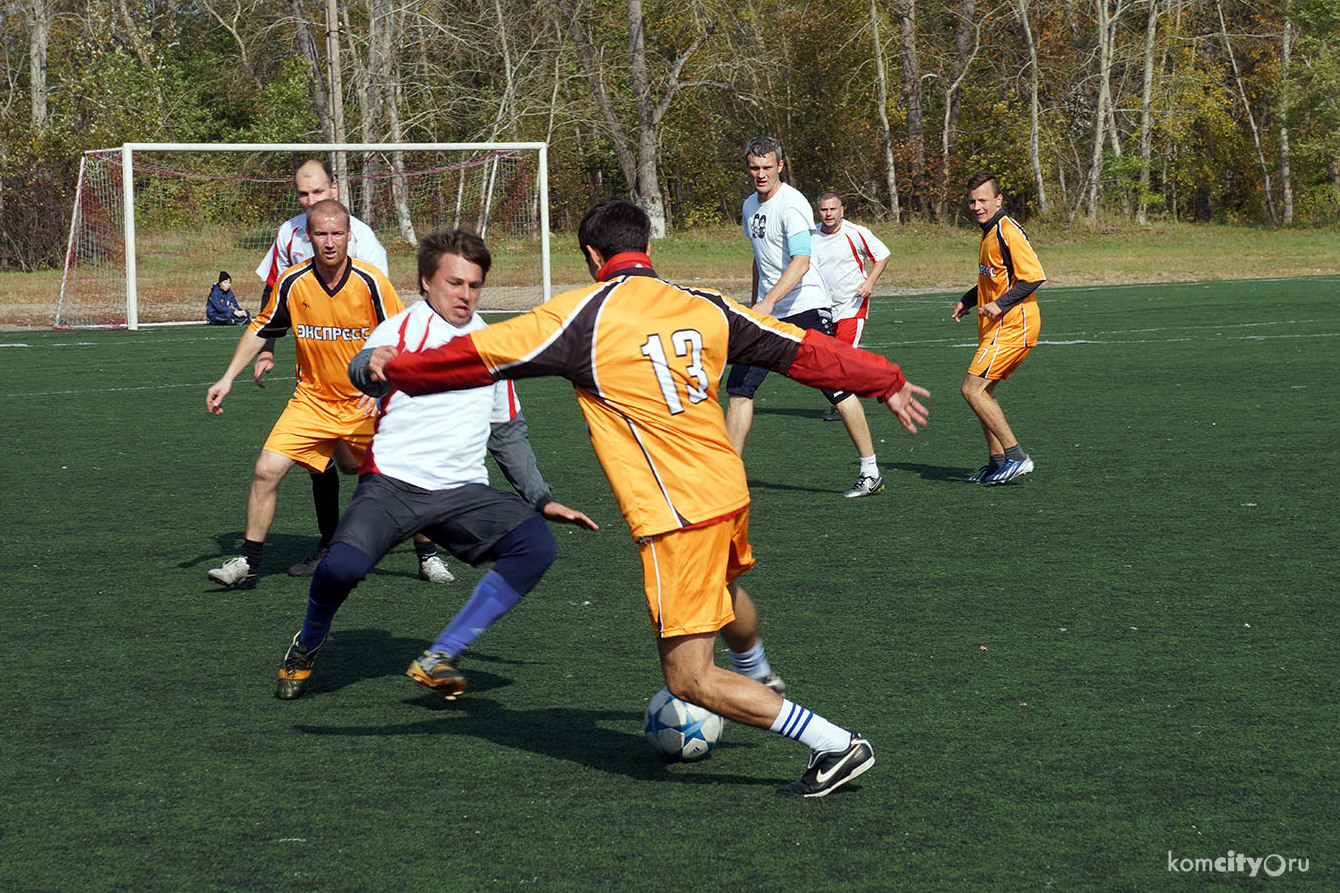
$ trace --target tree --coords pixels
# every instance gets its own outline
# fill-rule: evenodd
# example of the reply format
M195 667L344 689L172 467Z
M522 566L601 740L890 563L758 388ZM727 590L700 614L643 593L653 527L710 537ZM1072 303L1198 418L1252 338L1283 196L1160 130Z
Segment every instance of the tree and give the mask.
M715 25L711 18L689 17L693 23L692 38L673 58L659 60L665 63L658 73L662 82L660 96L654 96L650 63L653 58L647 51L646 26L642 0L626 0L626 18L629 80L626 89L636 116L632 139L618 112L609 87L620 76L603 64L603 55L592 38L590 25L578 0L553 0L562 14L567 34L575 49L606 131L614 146L622 174L634 202L651 216L653 238L663 238L667 230L665 199L660 186L657 163L661 127L673 100L685 88L701 86L730 87L719 80L681 80L684 68L714 33Z

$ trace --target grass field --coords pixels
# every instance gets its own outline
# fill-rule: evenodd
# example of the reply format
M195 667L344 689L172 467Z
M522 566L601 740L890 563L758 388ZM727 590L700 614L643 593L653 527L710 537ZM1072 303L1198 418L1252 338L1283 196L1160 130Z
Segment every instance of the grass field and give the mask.
M459 606L480 572L451 562L459 582L442 588L418 582L408 545L391 553L341 611L308 697L288 704L273 699L274 673L305 606L305 584L281 573L315 538L306 476L286 480L259 587L221 592L204 572L238 547L250 464L290 390L237 385L221 418L204 413L203 393L226 363L237 333L200 328L100 333L1 334L4 465L0 552L7 642L0 659L8 700L0 743L0 891L408 890L968 891L1329 890L1340 888L1340 689L1337 535L1338 278L1043 289L1043 342L999 395L1038 470L1014 485L987 489L958 481L982 462L981 431L957 392L974 334L948 321L947 294L877 299L867 341L933 391L931 426L912 438L874 406L868 410L889 489L872 499L841 500L857 469L842 427L820 422L823 398L780 378L764 385L746 457L754 499L751 526L759 565L745 580L760 603L770 657L797 701L870 737L879 764L828 799L799 802L773 794L805 765L798 744L734 724L705 763L662 766L641 739L641 709L660 684L634 551L563 382L520 384L537 454L560 499L602 522L599 534L557 527L561 556L536 593L478 642L464 664L474 689L453 705L424 694L401 673ZM1299 861L1217 873L1184 862L1232 853Z

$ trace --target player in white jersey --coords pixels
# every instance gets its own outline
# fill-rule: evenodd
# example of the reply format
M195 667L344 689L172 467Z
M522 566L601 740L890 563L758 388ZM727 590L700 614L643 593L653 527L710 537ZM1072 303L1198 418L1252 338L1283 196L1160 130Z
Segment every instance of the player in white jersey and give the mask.
M786 163L780 141L764 135L750 140L745 147L746 166L755 192L745 200L742 211L745 236L750 239L753 252L754 309L804 328L834 335L831 313L832 299L817 269L811 263L814 215L808 202L800 192L780 179ZM732 366L727 379L727 429L733 448L741 454L753 422L753 396L769 372L765 369L736 363ZM842 417L863 465L856 486L844 492L845 497L867 496L884 488L881 476L868 477L866 470L875 453L863 412L859 413L859 424ZM855 397L851 391L821 391L833 407Z
M813 234L811 244L812 262L824 280L832 300L832 314L836 337L858 348L869 311L869 301L876 283L889 263L891 251L869 228L845 219L843 203L837 193L825 192L816 200L820 222Z
M367 370L374 348L385 346L404 353L432 349L486 325L475 309L491 259L482 239L468 231L456 230L425 237L419 248L420 281L427 299L378 325L349 366L352 383L379 400L376 435L363 460L359 485L328 551L313 575L305 621L290 645L278 673L277 698L298 699L307 688L316 651L323 645L338 607L388 550L411 532L422 530L458 557L474 565L494 562L458 614L406 673L417 682L452 700L468 687L457 666L460 653L536 585L556 556L556 541L540 516L596 529L589 517L552 500L551 490L539 474L510 382L415 397L373 382ZM484 458L489 451L522 498L490 488Z
M846 221L841 198L832 192L824 192L817 200L820 224L811 235L812 264L824 281L833 303L832 314L835 337L858 348L868 314L869 300L875 283L889 262L890 251L868 228ZM857 447L861 466L857 481L846 495L861 496L880 491L883 484L863 408L857 395L850 395L822 418L827 421L842 421Z
M264 284L262 307L283 271L311 258L314 250L307 230L306 211L318 201L337 198L336 181L328 165L320 159L311 159L299 165L294 172L294 189L302 212L281 225L272 244L256 270ZM310 577L328 548L340 517L339 470L352 474L358 466L348 450L338 450L332 464L322 472L311 472L311 484L319 534L318 547L288 570L291 576ZM387 251L366 223L350 215L349 257L371 263L390 277ZM450 583L454 578L430 540L417 534L414 539L420 578L435 583ZM268 339L254 362L253 377L258 386L264 387L263 375L274 368L274 339Z

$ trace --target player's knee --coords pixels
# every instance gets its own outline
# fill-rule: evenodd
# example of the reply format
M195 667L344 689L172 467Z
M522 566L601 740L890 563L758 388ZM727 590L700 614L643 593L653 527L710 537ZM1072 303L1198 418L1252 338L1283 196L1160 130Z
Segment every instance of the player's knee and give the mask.
M557 541L544 520L538 516L533 516L500 540L495 548L496 558L494 568L517 592L524 594L532 590L557 557Z
M311 594L313 599L322 602L325 593L338 594L339 602L355 586L364 579L374 563L371 558L359 550L345 543L335 543L318 566L313 576Z

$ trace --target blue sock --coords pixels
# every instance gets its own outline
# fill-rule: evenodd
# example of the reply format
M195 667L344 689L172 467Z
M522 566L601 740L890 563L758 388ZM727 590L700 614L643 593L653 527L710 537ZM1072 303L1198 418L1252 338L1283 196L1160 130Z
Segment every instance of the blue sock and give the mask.
M465 604L449 625L435 640L430 650L457 656L490 626L522 600L523 594L514 590L496 570L490 570L480 581Z
M755 645L750 649L744 652L737 652L728 649L730 667L732 671L758 681L766 679L772 672L764 651L761 639L756 639Z
M434 642L431 650L457 656L492 624L518 604L527 593L532 590L555 559L557 547L555 538L542 518L536 514L498 541L493 550L495 565L481 580L466 603Z
M828 721L824 718L784 698L781 710L771 726L770 731L776 732L801 743L813 750L825 752L840 751L850 746L852 736L850 732Z
M353 589L369 572L375 561L356 548L344 543L335 543L315 571L310 587L307 614L298 639L305 649L314 649L325 640L336 612Z

